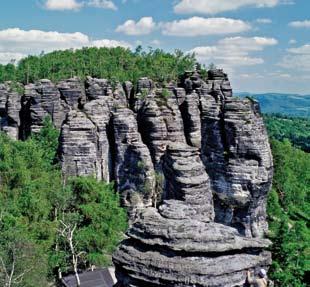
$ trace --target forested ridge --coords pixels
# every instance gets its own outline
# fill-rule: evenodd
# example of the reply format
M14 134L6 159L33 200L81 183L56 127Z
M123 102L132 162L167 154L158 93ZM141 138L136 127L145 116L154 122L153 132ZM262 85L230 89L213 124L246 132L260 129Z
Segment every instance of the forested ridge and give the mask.
M194 55L187 55L178 49L173 53L167 53L159 49L144 51L140 45L135 51L119 47L115 48L85 48L77 50L73 50L57 51L46 54L42 53L38 56L30 56L23 59L18 63L12 63L5 65L0 65L0 82L9 81L19 82L26 84L41 79L49 79L55 82L61 80L75 76L82 78L89 76L101 78L107 78L113 81L131 81L135 83L140 77L148 77L158 82L163 82L177 79L186 69L193 69L196 61Z
M84 270L92 265L103 266L110 264L110 256L115 247L122 238L127 226L125 212L119 205L119 196L114 193L113 184L99 183L91 178L73 178L65 183L55 156L58 143L58 133L47 118L43 128L39 134L25 141L12 141L2 133L0 137L0 286L29 287L46 286L52 282L57 283L60 274L72 273L75 267ZM265 115L265 121L271 141L275 170L273 188L269 195L268 206L270 237L274 243L271 249L273 256L273 265L269 274L275 282L275 286L289 286L296 287L307 286L310 269L310 240L309 223L310 205L309 201L310 171L309 142L310 134L309 118L294 118L277 115ZM87 75L119 81L129 80L136 82L139 77L147 76L158 82L176 81L185 70L194 68L196 61L194 56L186 56L182 52L166 53L160 50L143 51L139 46L134 52L121 48L87 48L79 50L58 51L38 56L29 56L17 64L0 65L0 82L6 81L19 82L26 84L42 78L48 78L54 81L75 76L83 78ZM67 232L73 230L77 251L71 251ZM79 254L77 267L72 262L72 252Z
M275 286L292 286L297 287L304 286L308 286L310 271L310 232L309 228L310 222L310 158L309 150L310 138L310 118L294 118L277 114L279 115L265 115L265 121L271 141L275 172L273 182L273 187L269 195L268 204L268 209L270 237L273 242L272 251L273 259L273 263L270 274L275 281Z
M283 141L284 139L288 139L294 146L303 150L310 153L310 122L309 118L295 117L287 116L279 114L265 114L264 117L267 129L270 137L277 140Z

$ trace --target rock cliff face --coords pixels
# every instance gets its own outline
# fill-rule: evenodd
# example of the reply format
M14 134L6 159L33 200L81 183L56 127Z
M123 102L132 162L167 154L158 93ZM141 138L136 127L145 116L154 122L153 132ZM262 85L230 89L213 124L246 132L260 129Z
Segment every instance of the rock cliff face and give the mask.
M242 286L245 282L245 274L247 269L254 269L259 266L266 268L271 262L270 253L262 250L269 245L269 241L265 239L249 238L240 235L236 229L217 223L213 221L214 215L212 193L209 182L209 178L204 169L197 149L183 144L173 144L168 146L164 159L164 172L166 180L165 189L167 200L164 200L158 211L153 208L146 208L139 218L128 231L129 238L124 241L114 255L113 259L116 266L116 275L121 286Z
M8 134L11 138L15 139L19 139L19 133L21 121L20 122L21 100L21 95L16 91L12 88L12 83L8 83L4 84L0 84L0 130L1 130Z
M94 176L99 180L114 181L122 203L128 209L131 225L127 238L121 245L113 257L120 286L242 286L245 280L245 270L269 266L271 262L270 253L265 250L271 242L263 238L268 228L266 217L266 199L272 180L272 158L267 135L257 103L249 99L241 100L233 97L231 87L227 75L220 70L210 70L206 79L202 79L198 72L186 72L178 85L172 83L162 86L147 78L140 79L135 87L131 82L111 84L108 80L88 77L85 82L75 78L61 81L57 85L48 80L42 80L24 87L24 92L20 94L8 83L0 84L0 128L14 139L23 138L39 131L45 117L49 116L61 133L59 141L59 156L64 176Z

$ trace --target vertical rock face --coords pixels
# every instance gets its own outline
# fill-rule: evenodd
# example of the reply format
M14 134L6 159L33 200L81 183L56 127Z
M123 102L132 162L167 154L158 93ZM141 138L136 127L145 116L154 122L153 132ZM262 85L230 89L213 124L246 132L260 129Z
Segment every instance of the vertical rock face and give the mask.
M198 149L186 145L181 143L173 143L168 146L163 162L163 171L166 181L165 183L164 194L165 203L161 207L162 214L166 214L170 218L178 218L197 219L206 222L213 221L214 215L213 201L209 178L201 161Z
M60 151L62 166L65 175L78 176L84 175L95 176L100 180L110 181L114 180L116 183L116 187L121 196L123 206L127 207L131 218L135 218L136 211L144 207L152 205L153 196L155 185L155 174L149 151L143 142L139 133L135 114L127 107L127 100L125 92L121 86L117 85L113 93L107 80L88 78L86 85L86 92L88 100L83 106L80 101L78 112L74 109L68 114L67 119L63 125L61 131Z
M17 92L12 90L10 86L10 82L5 84L0 84L0 130L4 131L7 134L13 139L18 139L19 137L20 120L21 102L21 95Z
M113 181L121 197L122 205L127 207L132 225L128 232L128 237L121 245L113 257L120 287L165 286L242 286L245 280L244 272L249 269L256 270L270 265L270 254L264 251L270 242L263 238L268 228L266 217L266 199L272 180L272 158L267 135L258 105L254 100L234 98L228 77L222 70L210 70L204 80L197 71L185 73L178 86L170 84L163 87L147 78L141 78L135 86L130 82L112 84L108 80L88 77L84 82L77 78L67 79L56 84L44 79L26 86L22 97L12 90L9 83L0 85L0 129L14 138L25 138L41 129L45 117L49 115L57 129L61 130L59 153L64 176L95 176L98 180Z
M61 81L57 86L59 90L61 95L61 99L70 107L73 108L77 108L79 103L84 103L86 100L85 88L83 83L79 78L75 77L64 81Z
M153 194L155 186L155 174L150 154L146 146L142 141L141 136L138 132L137 123L133 112L127 108L118 108L113 112L112 121L111 122L114 134L114 175L116 180L117 188L121 195L122 202L124 206L128 207L132 218L134 218L136 210L148 206L152 205Z
M139 129L142 135L144 141L150 149L153 161L156 169L161 171L161 160L167 146L171 142L178 142L185 143L185 139L183 123L177 100L174 94L166 89L160 89L155 91L154 91L148 96L144 100L138 112L138 119Z
M200 107L199 99L199 95L195 92L186 95L184 100L180 106L180 109L182 114L184 125L184 130L186 138L187 143L192 146L199 148L201 147L201 125L200 112L199 105Z
M262 250L270 244L269 240L248 238L240 236L236 229L213 222L213 213L212 192L209 184L209 180L199 156L198 150L183 144L173 144L168 147L164 160L164 172L166 181L165 190L168 199L158 209L148 208L142 212L140 218L134 222L128 233L128 237L114 254L113 259L116 269L116 274L119 286L211 286L242 286L245 282L245 274L246 270L269 266L271 260L270 253Z
M215 195L215 203L216 221L237 227L240 232L247 236L262 237L268 228L266 218L266 195L270 188L272 180L272 158L267 135L257 103L247 99L243 100L231 98L231 89L225 74L221 77L219 73L211 72L207 84L208 88L202 91L201 97L202 121L202 159L211 178L212 185Z
M61 98L60 92L56 86L50 80L44 79L34 84L30 84L25 87L25 93L23 101L24 118L25 123L24 123L27 133L37 133L41 129L44 119L49 116L52 120L55 126L60 129L62 124L69 109L67 105Z
M104 97L105 96L108 94L109 84L108 80L104 79L100 79L89 77L87 77L86 84L86 90L87 98L90 100L92 100Z
M86 91L80 80L76 78L61 82L58 86L68 105L70 104L72 111L67 115L67 119L62 126L61 130L60 151L60 155L63 171L66 176L82 176L80 175L94 176L99 180L111 181L113 172L110 159L111 155L110 146L108 138L108 127L111 116L111 105L113 98L108 95L108 81L103 79L101 80L88 77L86 81ZM86 95L89 100L86 99Z
M60 139L60 150L61 156L60 158L63 172L66 177L71 176L97 176L98 179L102 179L101 166L101 160L100 153L101 147L99 147L99 135L95 124L82 112L73 110L69 113L65 122L62 127Z

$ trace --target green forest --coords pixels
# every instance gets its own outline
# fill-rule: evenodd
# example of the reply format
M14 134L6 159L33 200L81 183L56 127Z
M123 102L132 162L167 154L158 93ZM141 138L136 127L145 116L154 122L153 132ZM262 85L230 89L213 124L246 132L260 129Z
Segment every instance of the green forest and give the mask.
M177 80L179 76L189 69L193 69L196 62L194 55L187 55L178 49L173 53L167 53L159 49L144 51L140 45L133 51L121 47L113 48L85 48L78 50L73 50L57 51L46 54L42 53L38 56L30 56L22 60L16 65L12 63L5 65L0 65L0 82L7 81L11 81L20 82L26 84L39 79L47 78L53 81L61 80L75 76L82 78L89 76L101 78L107 78L113 81L131 81L135 83L140 77L148 77L158 82Z
M270 274L271 278L275 280L275 286L290 286L295 287L306 286L309 279L310 271L310 232L309 228L310 220L310 156L309 152L310 138L310 118L294 118L277 114L273 115L264 115L266 126L270 137L275 169L273 187L269 195L268 204L268 211L270 235L273 245L271 249L273 257L273 263Z
M26 287L47 286L51 282L57 282L62 275L80 268L85 270L93 265L104 266L111 264L111 255L127 228L126 212L119 206L119 196L115 194L113 184L98 182L92 178L72 178L67 181L62 177L59 164L55 158L58 142L58 133L53 127L50 120L46 119L44 127L39 134L24 141L12 141L2 133L0 136L0 286L15 287ZM309 228L310 198L310 118L294 118L273 114L264 116L265 121L271 141L275 170L273 187L268 200L268 215L272 242L273 264L269 275L275 282L275 286L304 287L310 274L310 233ZM193 55L188 56L179 51L172 53L166 53L161 50L144 51L139 47L134 51L122 48L87 48L79 50L58 51L38 56L30 56L22 60L17 64L0 65L0 82L9 80L15 82L29 83L41 78L48 78L54 81L74 76L83 78L87 75L106 78L117 81L129 80L136 82L139 77L146 76L161 82L176 80L185 70L194 68L196 61Z
M123 235L127 227L127 214L119 205L119 197L114 191L113 185L99 182L92 178L72 178L65 184L61 174L59 165L54 160L58 144L58 133L53 127L51 121L46 120L44 127L38 135L25 141L13 141L3 134L0 134L0 268L0 286L13 287L13 286L28 287L48 286L49 283L60 279L62 274L75 269L89 269L92 265L99 266L106 266L111 264L111 254Z
M282 141L287 138L294 146L303 150L309 153L310 151L310 122L309 118L293 117L283 115L279 114L265 114L264 117L265 123L270 137L277 140Z

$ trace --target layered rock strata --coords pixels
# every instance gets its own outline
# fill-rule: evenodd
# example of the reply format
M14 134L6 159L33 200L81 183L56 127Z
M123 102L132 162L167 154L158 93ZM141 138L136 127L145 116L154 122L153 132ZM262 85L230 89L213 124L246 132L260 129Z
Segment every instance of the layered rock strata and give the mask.
M246 236L263 237L268 228L266 221L266 195L270 188L272 180L272 157L267 135L259 109L258 103L249 99L237 99L232 97L230 85L225 73L221 79L220 73L211 73L205 87L200 90L201 115L202 129L201 156L211 180L215 198L216 221L236 227Z
M138 112L138 120L139 130L141 133L144 141L150 149L154 165L157 170L161 170L161 160L167 146L171 142L179 142L184 143L186 142L182 117L177 100L174 94L167 89L158 89L158 90L151 92L144 100Z
M25 92L23 98L22 104L23 114L23 122L24 134L27 136L32 133L36 133L40 130L43 125L43 122L46 117L50 117L56 127L60 129L65 118L70 109L66 103L62 98L59 90L54 83L46 79L42 79L34 84L30 84L25 86Z
M270 264L270 254L264 251L270 242L263 239L268 228L266 217L266 201L272 178L272 159L267 135L257 102L247 99L237 99L232 96L232 90L227 75L221 70L210 70L206 78L202 78L198 71L186 72L178 84L157 84L147 78L141 78L135 87L131 82L113 83L107 80L88 77L83 81L77 78L68 79L55 84L45 79L16 89L10 83L0 84L0 129L15 139L24 138L40 130L46 117L50 117L60 132L59 156L64 176L95 176L98 180L113 181L117 190L120 194L122 205L127 208L132 226L128 232L128 236L114 256L118 278L121 286L243 286L245 270L266 267ZM24 90L23 95L15 92Z
M134 220L137 210L145 207L152 206L153 195L155 187L155 174L154 169L149 151L147 147L142 141L141 136L138 132L137 123L133 112L127 108L117 108L113 113L111 121L114 135L114 156L113 160L114 168L114 177L116 181L118 191L120 192L123 206L127 207L130 213L130 218Z
M114 142L114 128L111 119L113 111L130 109L134 112L129 118L136 132L140 134L142 143L146 145L152 159L153 169L162 177L162 160L167 147L171 142L185 143L200 149L200 156L210 177L212 190L214 194L215 221L235 227L246 236L263 236L267 229L265 208L267 192L270 188L272 175L272 160L267 136L257 103L247 99L243 100L232 98L232 91L227 75L220 70L209 70L207 79L202 79L198 72L186 72L178 87L173 84L158 87L153 81L147 78L141 78L135 87L129 82L114 85L114 90L109 80L87 77L85 83L78 78L73 78L59 82L57 85L48 80L40 80L33 84L26 85L22 96L11 90L9 84L2 84L0 90L0 105L1 129L14 138L25 138L32 133L38 132L42 127L44 119L48 116L53 120L55 126L62 131L60 141L60 156L64 173L68 176L94 175L101 180L121 182L116 173L113 153L119 147ZM162 197L157 195L163 187L157 183L151 193L157 197L156 202Z
M116 274L119 287L139 286L218 286L227 287L244 285L246 271L269 266L271 262L270 253L263 250L271 243L267 239L247 238L240 235L236 229L214 222L212 194L209 183L209 178L204 169L197 149L181 144L173 144L168 147L164 160L164 166L163 170L166 178L165 191L169 199L164 201L158 210L154 208L148 208L143 211L138 219L128 231L128 237L114 254L113 261L116 267Z
M19 137L20 128L21 120L20 122L21 100L21 96L18 91L14 90L12 87L12 83L8 83L4 84L0 84L0 130L4 132L14 139L18 139Z

